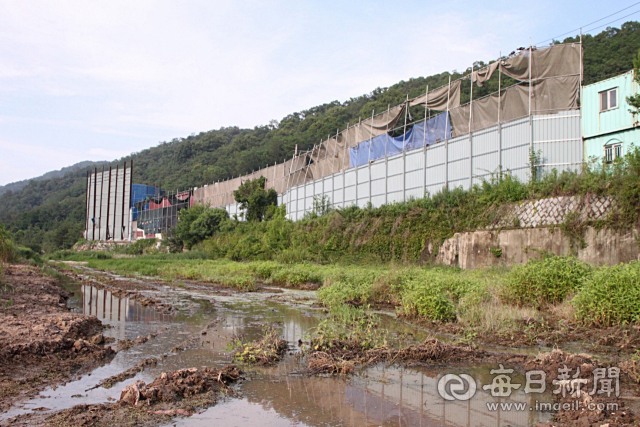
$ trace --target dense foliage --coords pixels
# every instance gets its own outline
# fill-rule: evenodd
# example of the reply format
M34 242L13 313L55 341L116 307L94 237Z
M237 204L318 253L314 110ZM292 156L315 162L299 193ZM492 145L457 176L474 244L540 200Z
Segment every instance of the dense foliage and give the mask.
M184 209L180 211L177 225L169 238L169 244L172 251L177 252L182 251L183 248L190 249L196 244L201 242L215 233L219 231L222 223L229 220L228 212L224 209L219 208L213 209L203 205L197 205L190 209Z
M266 180L264 176L253 180L248 180L242 183L237 190L234 191L234 197L236 202L240 204L240 209L244 210L245 219L248 221L263 221L269 207L277 205L277 192L273 189L265 190L265 186Z
M583 280L591 275L591 266L573 257L547 256L540 260L531 261L524 265L514 267L510 273L502 296L505 301L521 306L532 306L540 308L548 304L562 303L569 294L577 292L580 288Z
M368 117L374 109L379 112L404 101L407 95L413 97L423 94L427 85L432 89L441 86L470 72L470 68L462 72L446 72L426 77L413 78L386 88L377 88L368 94L342 102L334 101L292 114L272 123L250 129L228 127L174 139L126 157L112 164L133 160L135 181L173 189L197 186L242 175L290 157L297 145L300 150L309 149L319 141L363 117ZM0 196L0 219L12 232L17 242L37 250L69 249L81 236L84 227L85 169L52 179L31 182L19 191L6 193ZM627 71L633 67L632 62L640 48L640 23L628 21L620 29L609 28L596 36L584 36L584 74L586 83ZM497 73L483 87L474 89L474 98L481 97L498 89ZM424 117L424 109L413 106L410 114L416 121ZM462 85L462 103L469 100L469 85ZM502 88L513 82L505 78L502 82ZM449 199L459 197L456 193L443 197ZM480 60L473 67L480 67L486 64ZM567 38L565 42L579 41L575 38Z

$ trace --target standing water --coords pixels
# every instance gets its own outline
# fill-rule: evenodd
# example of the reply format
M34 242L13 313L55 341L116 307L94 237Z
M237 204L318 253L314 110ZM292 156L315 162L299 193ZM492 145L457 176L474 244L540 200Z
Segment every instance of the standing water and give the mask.
M117 296L107 290L71 282L65 285L75 296L68 301L72 311L96 316L109 327L103 335L119 340L150 336L148 341L118 353L111 362L68 384L43 391L39 396L16 407L0 416L3 420L38 409L52 412L78 405L112 402L118 399L123 388L137 380L150 382L162 373L184 368L221 367L233 362L228 344L241 336L245 342L260 338L263 325L275 325L289 345L289 352L281 363L271 368L244 367L246 380L235 386L238 396L221 399L215 406L190 417L176 419L168 425L191 426L223 425L228 426L260 425L265 426L366 426L373 425L396 426L530 426L550 419L550 414L535 410L536 402L551 401L550 396L525 394L521 387L507 399L494 397L480 385L490 384L493 377L489 372L497 366L458 366L451 369L392 365L370 366L351 376L308 376L297 374L306 367L298 344L323 317L323 312L295 301L313 301L315 293L311 291L276 290L257 293L215 293L203 286L173 287L158 285L149 280L145 296L169 300L180 309L171 314L164 314L150 307L143 307L134 299ZM447 373L471 375L479 384L475 397L466 401L442 399L438 391L438 380ZM102 380L118 374L153 356L160 359L157 365L146 367L144 371L107 389L95 386ZM390 332L407 333L408 326L390 317L383 322ZM414 328L409 332L419 339L424 339L424 332ZM513 405L492 407L497 402Z

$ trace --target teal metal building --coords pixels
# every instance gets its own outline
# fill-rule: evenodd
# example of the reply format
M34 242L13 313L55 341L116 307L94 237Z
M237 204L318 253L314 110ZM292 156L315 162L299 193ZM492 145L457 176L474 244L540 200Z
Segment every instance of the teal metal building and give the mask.
M585 161L593 157L610 162L628 152L631 145L640 146L640 127L638 122L639 118L631 113L626 98L639 92L640 87L634 80L633 70L621 75L594 83L583 87L582 100L582 119Z

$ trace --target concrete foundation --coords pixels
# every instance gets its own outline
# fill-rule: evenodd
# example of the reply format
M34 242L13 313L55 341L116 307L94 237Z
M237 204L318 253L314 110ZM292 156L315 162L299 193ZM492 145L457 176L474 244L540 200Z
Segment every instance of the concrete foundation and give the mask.
M611 265L640 259L640 245L637 239L640 230L621 232L608 229L598 230L588 226L583 232L583 242L578 242L557 228L537 228L457 233L440 246L436 260L443 264L468 269L505 265L522 264L533 258L538 258L545 252L560 255L575 255L580 259L595 265Z

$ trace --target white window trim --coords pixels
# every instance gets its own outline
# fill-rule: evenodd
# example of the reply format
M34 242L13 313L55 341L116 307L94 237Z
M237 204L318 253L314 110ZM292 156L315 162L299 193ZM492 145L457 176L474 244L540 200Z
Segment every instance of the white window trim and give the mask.
M617 158L625 156L624 155L624 146L622 142L617 142L615 143L607 144L603 146L604 152L604 159L606 163L611 163L617 159ZM610 162L607 158L607 149L611 149L611 160ZM620 146L620 156L616 156L616 148Z
M615 87L608 89L598 92L599 106L599 111L600 113L609 111L614 110L619 108L619 87ZM616 91L616 106L614 107L610 107L610 97L609 93L614 90ZM602 96L600 96L604 93L607 93L607 109L603 109L602 106Z

